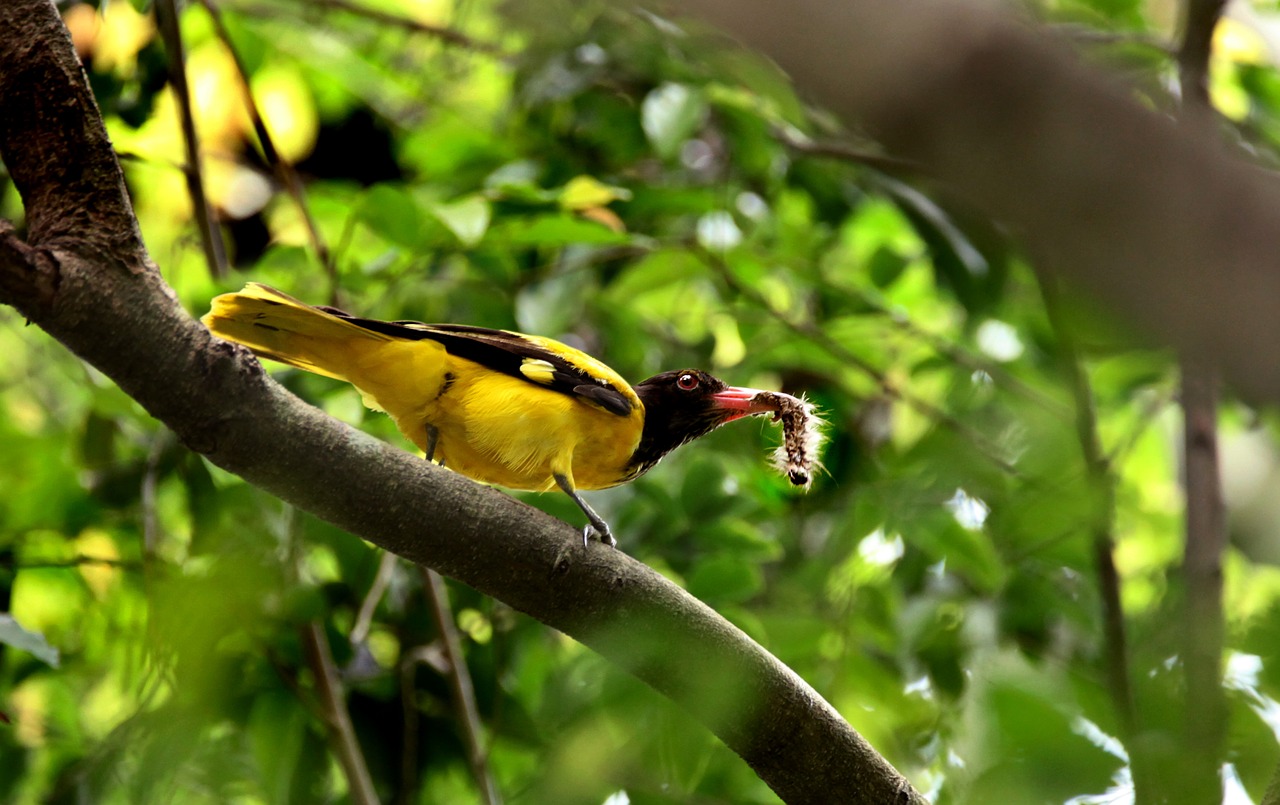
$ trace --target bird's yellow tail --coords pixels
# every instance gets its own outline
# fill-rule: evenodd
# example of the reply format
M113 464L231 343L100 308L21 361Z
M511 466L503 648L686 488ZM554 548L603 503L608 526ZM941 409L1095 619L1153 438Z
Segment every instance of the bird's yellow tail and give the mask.
M218 296L212 302L212 309L201 320L212 332L222 338L247 346L260 356L335 379L358 382L352 374L369 348L391 340L388 336L368 330L325 311L306 304L273 288L256 283L248 283L242 291Z
M368 407L390 414L403 433L425 450L429 440L425 424L432 406L451 380L446 349L438 343L427 339L408 339L375 331L327 310L308 305L268 286L250 282L241 292L217 296L202 321L214 334L252 349L258 356L353 384Z

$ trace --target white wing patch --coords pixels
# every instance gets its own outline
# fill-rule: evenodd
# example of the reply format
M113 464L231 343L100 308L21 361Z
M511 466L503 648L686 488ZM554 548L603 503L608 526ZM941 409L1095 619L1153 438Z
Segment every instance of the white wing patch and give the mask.
M531 381L545 385L550 385L555 381L556 367L546 360L525 357L520 366L520 371L523 376Z

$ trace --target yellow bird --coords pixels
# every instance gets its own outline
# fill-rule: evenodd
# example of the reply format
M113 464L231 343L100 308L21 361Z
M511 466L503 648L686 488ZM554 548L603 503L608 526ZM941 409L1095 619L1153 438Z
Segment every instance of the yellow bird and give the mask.
M386 412L425 456L475 480L520 490L547 491L559 487L582 509L590 523L583 531L584 544L593 534L610 547L616 544L607 523L585 502L578 491L612 487L640 477L670 451L734 419L761 413L779 414L779 394L731 386L696 368L663 372L633 387L608 366L583 352L549 338L465 325L363 319L330 307L311 306L268 286L249 282L241 292L217 296L202 321L216 336L244 345L261 357L353 384L369 407Z

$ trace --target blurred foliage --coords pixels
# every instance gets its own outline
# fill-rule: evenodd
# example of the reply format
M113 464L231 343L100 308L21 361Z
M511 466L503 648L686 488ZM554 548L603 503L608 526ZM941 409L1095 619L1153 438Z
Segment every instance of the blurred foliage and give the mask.
M375 5L404 24L326 3L238 0L223 10L233 46L279 150L304 176L308 210L331 253L336 287L311 247L301 213L260 157L233 59L204 8L192 3L181 20L209 193L219 212L235 275L216 284L203 260L181 171L182 143L162 45L145 1L64 8L119 153L147 242L165 277L197 316L215 294L253 279L379 318L461 322L547 334L589 350L631 379L695 364L737 383L809 394L831 426L824 472L807 495L794 493L764 460L778 434L765 424L737 423L680 452L635 484L590 496L628 552L694 592L795 669L936 802L1126 802L1132 792L1117 710L1105 684L1103 615L1091 528L1110 519L1144 741L1176 747L1182 728L1181 505L1175 363L1076 298L1062 310L1092 395L1115 494L1109 511L1083 461L1063 333L1050 322L1035 275L1000 230L939 188L872 159L823 157L812 143L847 137L767 65L658 17L560 0L499 6L472 0L388 0ZM0 613L0 728L0 800L11 802L342 802L348 786L326 737L301 636L305 624L321 623L348 684L350 715L380 796L397 803L479 802L420 575L398 566L359 646L349 640L380 563L370 546L295 511L189 453L113 385L5 308L0 315ZM475 690L490 771L510 803L776 802L750 769L674 706L574 642L458 584L449 590ZM1277 417L1228 403L1221 432L1234 541L1226 566L1230 740L1225 776L1232 803L1260 797L1280 755L1280 597ZM1174 66L1165 49L1179 12L1171 0L1042 0L1027 7L1080 41L1082 57L1124 73L1146 104L1168 110ZM1274 3L1256 3L1219 31L1212 87L1230 137L1268 164L1280 143L1280 77L1273 61ZM333 415L404 446L388 419L365 410L351 387L273 367L282 384ZM581 515L563 495L521 496L574 523ZM22 219L16 192L0 173L0 215ZM447 25L473 40L450 45L417 25Z

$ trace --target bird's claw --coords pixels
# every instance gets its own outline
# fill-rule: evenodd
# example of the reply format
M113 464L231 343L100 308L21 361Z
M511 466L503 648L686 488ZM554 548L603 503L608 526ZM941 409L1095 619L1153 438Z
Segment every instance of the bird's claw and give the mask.
M588 546L590 541L593 537L598 538L601 543L611 548L616 548L616 541L609 530L607 526L602 530L593 525L589 524L584 527L582 534L584 551Z

